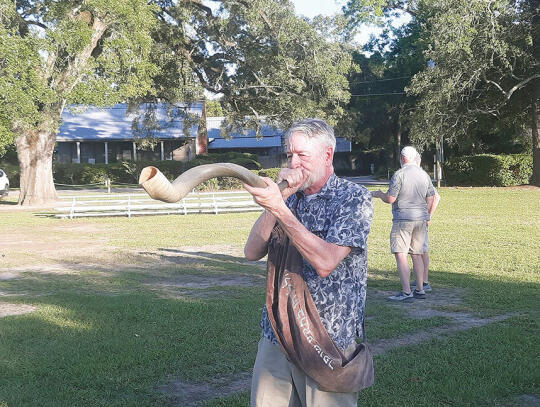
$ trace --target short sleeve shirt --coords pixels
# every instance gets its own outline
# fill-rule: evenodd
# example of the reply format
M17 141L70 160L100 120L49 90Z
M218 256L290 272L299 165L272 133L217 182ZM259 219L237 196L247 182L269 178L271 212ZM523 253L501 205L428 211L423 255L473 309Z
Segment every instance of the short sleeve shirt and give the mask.
M430 219L427 207L426 198L435 194L435 190L428 174L418 166L412 163L407 163L393 175L390 181L389 188L387 194L397 199L392 204L393 221L418 221Z
M305 260L303 264L303 277L316 306L323 325L334 342L342 351L355 341L356 337L362 335L362 325L365 306L367 274L367 241L373 214L371 195L365 187L343 180L332 174L320 191L309 199L301 192L289 197L286 203L300 221L308 230L329 243L351 247L351 251L326 278L320 277L311 265ZM261 321L262 335L277 344L265 307L264 306Z

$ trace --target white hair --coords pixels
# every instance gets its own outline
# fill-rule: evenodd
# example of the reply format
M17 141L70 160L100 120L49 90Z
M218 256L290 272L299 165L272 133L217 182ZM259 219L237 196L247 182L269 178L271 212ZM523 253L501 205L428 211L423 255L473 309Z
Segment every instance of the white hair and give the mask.
M401 156L405 157L408 161L413 162L415 161L418 154L417 150L414 147L410 146L405 146L401 151Z
M336 141L333 128L324 121L320 119L313 118L309 118L293 123L292 125L287 131L284 136L284 141L287 146L290 137L293 133L298 132L305 134L309 139L314 139L323 145L331 147L333 151L335 151Z

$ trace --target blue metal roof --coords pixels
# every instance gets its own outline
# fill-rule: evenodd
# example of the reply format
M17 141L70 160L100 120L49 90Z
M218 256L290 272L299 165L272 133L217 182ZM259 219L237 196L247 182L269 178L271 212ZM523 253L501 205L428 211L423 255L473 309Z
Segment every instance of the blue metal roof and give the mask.
M232 139L222 139L220 132L220 128L224 118L222 117L211 117L207 119L207 129L209 140L209 149L223 149L246 148L261 148L278 147L282 146L282 139L283 131L272 126L262 125L261 131L262 137L259 139L255 138L255 130L247 130L242 133L229 133ZM351 152L351 141L340 137L336 137L336 152Z
M222 124L224 120L224 117L208 117L206 122L207 126L207 131L209 139L218 139L222 138L220 130ZM262 123L260 134L263 138L270 137L274 137L280 139L284 132L278 128ZM246 130L241 133L228 133L227 135L234 139L237 138L256 138L255 130Z
M133 140L132 122L135 117L136 113L128 113L127 104L118 104L111 107L105 108L89 107L80 113L76 113L76 106L64 110L62 114L62 121L56 141L76 141L80 140L91 141L124 140ZM162 139L176 139L184 137L182 119L181 117L169 117L165 105L158 105L156 111L156 119L159 129L152 130L152 136ZM173 109L182 110L186 109L188 113L200 116L202 115L202 102L197 102L188 107L184 105L178 105ZM196 137L198 126L194 125L189 131L190 137ZM149 105L141 104L140 109L145 110Z
M281 137L265 137L258 139L255 137L239 137L228 140L219 138L211 140L209 142L209 149L217 149L240 148L260 148L281 147Z

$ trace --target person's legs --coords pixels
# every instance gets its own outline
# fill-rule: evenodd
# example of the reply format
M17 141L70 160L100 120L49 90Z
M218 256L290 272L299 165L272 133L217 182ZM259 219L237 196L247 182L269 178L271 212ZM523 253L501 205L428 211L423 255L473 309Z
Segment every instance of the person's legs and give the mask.
M390 234L390 243L391 251L395 256L398 273L402 288L402 293L410 293L410 270L407 258L407 253L409 252L414 224L413 222L395 221L392 226Z
M415 273L416 279L416 289L420 291L423 290L424 272L424 265L423 261L422 256L421 254L411 254L411 256L413 264L413 269Z
M411 238L411 245L410 249L413 267L416 277L416 287L414 293L415 297L421 298L425 297L423 286L424 278L423 250L427 231L426 221L416 221L414 225Z
M428 274L429 266L429 255L428 251L425 251L422 255L423 265L424 269L423 274L423 282L428 284L429 282Z
M254 366L251 387L251 396L250 407L300 407L301 405L292 380L291 365L281 351L279 346L274 344L263 336L259 342L256 360Z
M429 263L428 242L428 227L426 224L426 230L424 243L422 249L422 258L424 265L423 281L428 284L429 281L428 276Z
M407 259L407 253L394 253L396 261L399 276L403 293L410 293L410 270L409 265Z

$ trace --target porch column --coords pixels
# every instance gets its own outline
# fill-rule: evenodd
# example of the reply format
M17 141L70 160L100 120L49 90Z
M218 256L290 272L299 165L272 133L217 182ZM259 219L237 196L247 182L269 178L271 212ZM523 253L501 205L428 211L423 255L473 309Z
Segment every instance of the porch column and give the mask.
M77 159L77 163L81 163L80 147L80 143L78 140L76 143Z
M162 141L160 142L161 146L161 151L160 158L162 162L164 159L164 141Z
M132 143L133 147L133 161L136 161L137 160L136 151L136 143L134 142Z
M105 164L106 164L110 163L108 161L108 142L104 142L104 154Z

